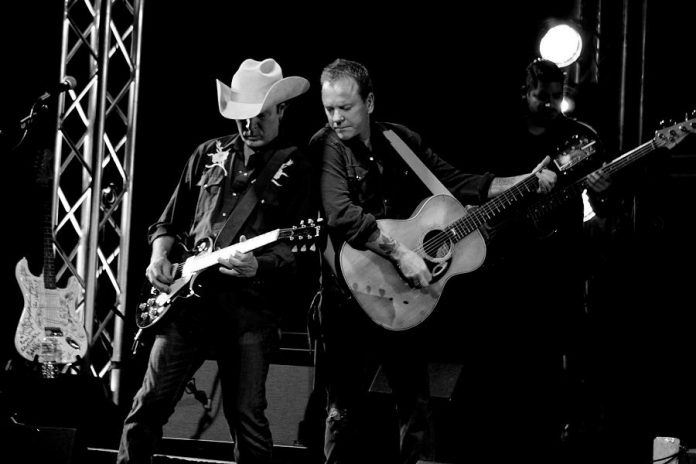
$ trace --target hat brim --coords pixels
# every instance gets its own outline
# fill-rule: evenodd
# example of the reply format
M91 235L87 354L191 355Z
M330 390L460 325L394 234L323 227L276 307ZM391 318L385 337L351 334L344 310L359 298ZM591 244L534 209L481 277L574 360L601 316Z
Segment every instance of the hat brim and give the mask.
M291 76L282 79L272 85L261 102L242 102L243 99L240 93L235 91L217 79L217 89L219 110L221 115L226 118L236 120L253 118L262 112L271 105L278 104L298 96L306 92L309 88L309 80L298 76Z

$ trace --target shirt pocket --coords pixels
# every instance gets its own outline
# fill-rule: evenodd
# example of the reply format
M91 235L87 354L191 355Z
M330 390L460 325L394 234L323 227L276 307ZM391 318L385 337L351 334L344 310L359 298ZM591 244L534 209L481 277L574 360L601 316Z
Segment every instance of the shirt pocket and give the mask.
M200 218L204 214L212 212L216 206L219 200L223 185L224 178L224 173L222 169L218 167L214 167L204 172L196 185L199 187L199 196L196 211L196 215Z
M361 165L355 164L348 166L348 185L351 196L354 200L361 204L363 204L370 201L375 195L374 175L369 169Z

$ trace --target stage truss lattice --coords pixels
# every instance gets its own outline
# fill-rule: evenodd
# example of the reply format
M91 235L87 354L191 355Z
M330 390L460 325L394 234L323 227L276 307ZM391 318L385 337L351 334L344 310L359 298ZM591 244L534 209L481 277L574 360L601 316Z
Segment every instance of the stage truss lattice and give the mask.
M60 96L56 129L52 221L57 280L75 275L83 286L84 296L80 309L91 346L80 368L107 381L115 404L119 401L120 370L126 298L133 170L139 77L143 0L65 0L63 18L60 79L73 75L77 87Z

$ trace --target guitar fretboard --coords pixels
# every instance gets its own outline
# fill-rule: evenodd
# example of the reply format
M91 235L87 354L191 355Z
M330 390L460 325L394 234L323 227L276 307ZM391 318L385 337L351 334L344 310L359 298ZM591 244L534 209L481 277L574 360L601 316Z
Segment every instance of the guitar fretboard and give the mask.
M466 215L450 224L446 229L450 239L456 242L478 229L488 222L507 210L511 206L530 194L537 191L539 185L537 175L530 175L529 177L510 188L493 199L485 203L476 209L470 214Z
M550 195L529 209L528 217L534 219L538 219L579 195L589 186L589 175L583 177L559 191ZM602 168L605 174L611 175L617 172L660 147L661 145L654 140L651 140L620 156Z

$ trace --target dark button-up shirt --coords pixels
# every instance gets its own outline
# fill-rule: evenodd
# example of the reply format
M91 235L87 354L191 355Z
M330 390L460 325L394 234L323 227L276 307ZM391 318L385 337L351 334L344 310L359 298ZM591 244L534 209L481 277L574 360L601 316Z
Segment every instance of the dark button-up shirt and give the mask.
M279 228L290 228L310 213L311 170L307 159L299 149L279 138L264 151L256 153L245 164L242 141L237 134L209 140L199 145L190 157L167 205L157 222L151 225L148 231L150 243L160 236L172 236L190 245L216 236L243 196L257 178L266 163L274 156L283 152L290 152L286 160L277 171L259 196L257 204L238 233L248 239ZM258 262L257 275L251 279L220 276L216 270L205 273L216 286L222 285L230 295L232 306L227 310L232 323L239 327L258 324L272 319L270 314L282 293L275 285L283 278L292 275L295 269L295 259L289 243L278 241L252 251ZM218 249L230 243L216 243Z
M311 155L319 158L321 167L320 182L321 200L328 227L335 246L345 241L357 249L363 249L367 239L377 229L377 219L403 219L411 216L421 201L432 194L383 135L383 130L391 129L404 141L453 195L463 204L480 204L485 200L493 175L489 173L481 175L463 173L438 156L424 143L418 134L401 125L386 123L378 123L371 126L371 151L357 138L343 143L330 127L326 126L317 132L310 141Z

